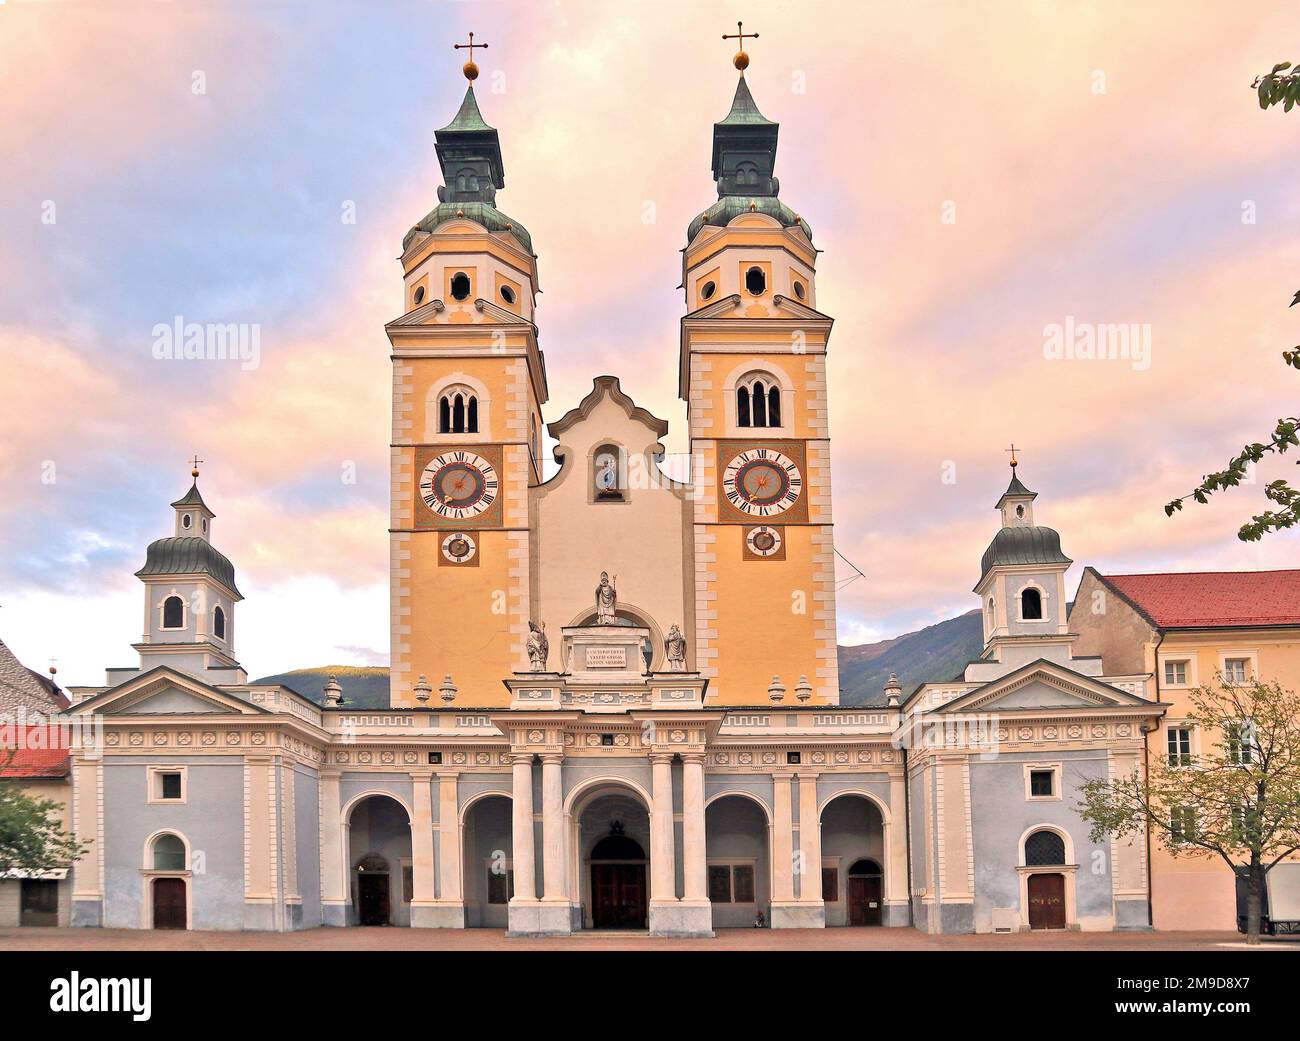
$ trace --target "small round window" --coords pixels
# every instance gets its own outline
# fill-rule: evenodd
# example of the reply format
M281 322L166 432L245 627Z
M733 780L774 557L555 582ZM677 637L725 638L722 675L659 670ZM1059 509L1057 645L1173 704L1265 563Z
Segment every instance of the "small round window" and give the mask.
M192 517L187 514L182 516L181 524L183 528L187 528L191 527L192 521Z
M745 275L745 283L747 291L752 295L757 296L762 295L766 288L766 280L765 275L762 269L756 266L748 269Z
M464 300L468 298L471 290L470 280L467 274L463 272L458 272L453 277L450 284L451 290L451 294L455 300Z
M413 298L415 304L418 305L422 303L425 297L425 286L420 286L416 288Z
M502 299L506 304L511 305L515 303L516 297L514 291L508 286L502 285L499 290L500 295Z
M717 288L716 283L711 280L704 283L700 291L701 298L706 301L711 299L715 295Z
M800 300L804 300L806 291L803 283L799 281L794 281L793 286L794 295Z

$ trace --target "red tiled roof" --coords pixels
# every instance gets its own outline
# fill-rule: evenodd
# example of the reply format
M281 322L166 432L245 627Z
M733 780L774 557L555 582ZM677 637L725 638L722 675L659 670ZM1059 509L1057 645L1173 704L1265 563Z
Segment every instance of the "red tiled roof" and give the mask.
M1300 570L1276 570L1272 571L1211 572L1115 575L1102 576L1108 583L1149 617L1158 628L1202 628L1290 625L1300 626Z
M0 778L64 777L70 772L70 757L65 738L58 725L42 726L0 727Z

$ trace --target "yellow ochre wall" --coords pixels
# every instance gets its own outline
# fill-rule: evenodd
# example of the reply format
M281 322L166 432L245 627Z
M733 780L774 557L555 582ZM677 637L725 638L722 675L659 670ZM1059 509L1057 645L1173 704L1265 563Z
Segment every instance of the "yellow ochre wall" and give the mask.
M1214 630L1203 633L1168 632L1158 649L1154 640L1146 645L1148 671L1158 677L1160 701L1171 704L1157 731L1148 736L1148 754L1153 761L1167 755L1167 730L1187 718L1190 688L1214 685L1224 658L1251 658L1257 664L1259 678L1291 690L1300 690L1300 628L1243 630ZM1236 929L1235 892L1231 871L1219 857L1172 857L1158 840L1153 840L1151 860L1154 928L1160 929ZM1164 661L1189 660L1188 683L1181 687L1164 683ZM1214 738L1204 734L1193 735L1193 752L1212 753Z

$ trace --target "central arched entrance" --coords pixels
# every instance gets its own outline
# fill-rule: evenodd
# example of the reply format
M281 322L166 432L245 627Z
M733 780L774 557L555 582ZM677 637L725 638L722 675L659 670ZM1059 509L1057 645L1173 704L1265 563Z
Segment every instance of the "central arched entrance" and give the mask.
M594 929L647 929L648 900L647 895L647 858L642 846L623 832L621 821L614 821L609 834L597 841L590 854L592 925Z
M632 787L613 782L595 784L576 799L570 812L575 824L575 845L579 900L583 927L593 929L642 930L648 928L650 823L646 802Z

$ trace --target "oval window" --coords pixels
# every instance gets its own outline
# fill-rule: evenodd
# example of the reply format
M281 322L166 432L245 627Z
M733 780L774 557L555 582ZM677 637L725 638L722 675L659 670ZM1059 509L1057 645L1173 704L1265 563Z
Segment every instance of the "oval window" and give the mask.
M181 524L183 528L189 528L192 523L192 519L190 515L186 514L182 516Z
M805 289L803 283L799 281L794 281L793 286L794 293L799 300L803 300L805 297Z
M766 280L765 275L762 269L758 267L752 267L746 271L745 280L746 289L750 294L755 296L762 295L766 288Z
M464 300L468 298L471 290L470 278L463 272L458 272L453 277L450 284L451 294L455 300Z
M514 305L516 298L514 291L508 286L502 285L499 290L502 300L509 305Z
M700 292L701 298L706 301L711 299L715 295L717 287L715 282L710 280L704 283Z
M418 305L422 303L425 297L425 286L420 286L416 288L413 298L415 304Z

